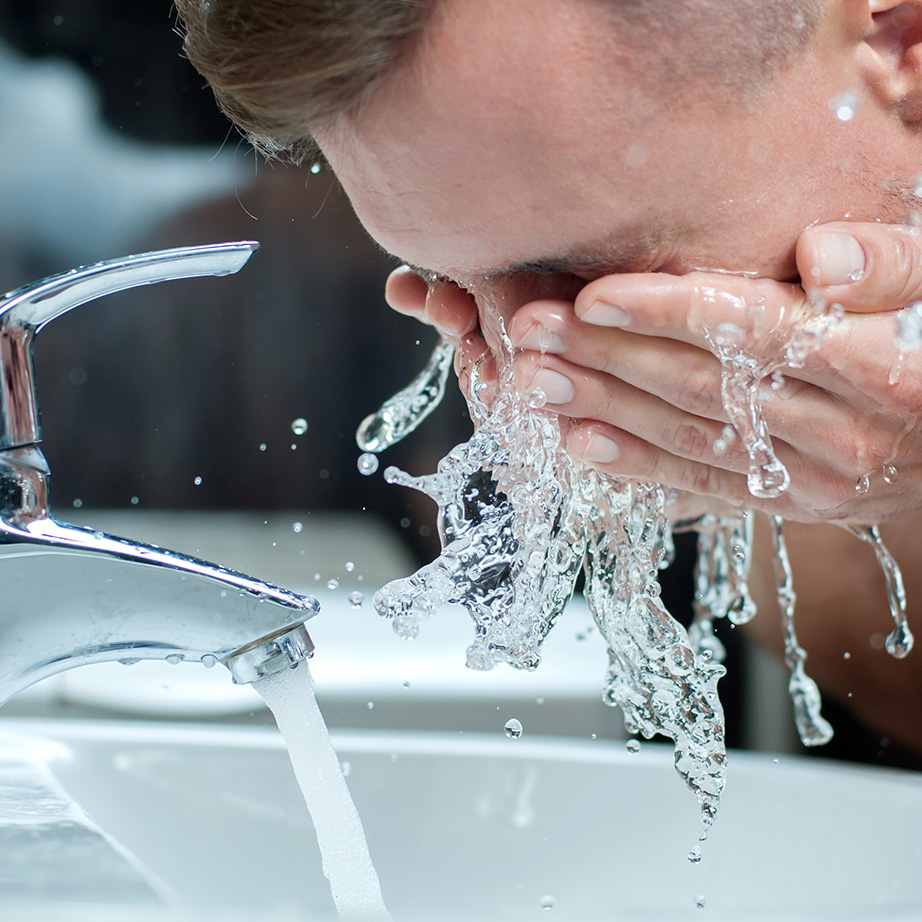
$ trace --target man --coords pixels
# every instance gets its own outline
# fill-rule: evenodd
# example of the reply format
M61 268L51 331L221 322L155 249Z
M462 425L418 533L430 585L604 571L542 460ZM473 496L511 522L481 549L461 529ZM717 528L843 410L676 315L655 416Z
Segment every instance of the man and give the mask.
M878 732L922 753L922 675L916 655L895 663L867 640L890 629L882 579L870 550L828 522L887 523L884 533L907 576L911 620L921 622L922 582L916 527L922 520L922 442L915 423L922 406L922 352L898 353L892 313L922 292L922 247L902 223L914 207L912 178L922 162L922 0L360 0L263 6L261 0L183 0L189 52L230 114L266 148L305 151L316 141L373 238L393 254L442 280L431 287L405 270L390 279L391 304L433 321L461 343L461 367L498 346L480 336L472 290L501 304L516 346L519 386L544 390L550 407L576 420L567 442L574 457L619 477L634 477L786 517L799 599L798 628L817 682ZM737 442L715 451L726 425L718 366L705 333L757 317L767 330L788 322L810 295L840 303L850 312L801 369L793 369L763 411L792 484L779 499L756 499L747 492L748 457ZM754 582L764 612L753 625L764 643L780 648L764 534Z

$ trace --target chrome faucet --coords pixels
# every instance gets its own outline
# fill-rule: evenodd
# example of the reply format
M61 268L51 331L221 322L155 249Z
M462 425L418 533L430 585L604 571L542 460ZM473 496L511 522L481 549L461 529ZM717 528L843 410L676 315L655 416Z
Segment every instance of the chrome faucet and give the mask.
M141 659L192 660L210 666L220 662L229 668L235 682L244 683L294 665L313 653L304 622L319 611L318 601L188 556L56 521L49 507L49 467L39 447L41 436L32 354L34 336L49 322L69 310L98 297L135 286L188 277L231 274L242 268L259 244L239 242L148 253L102 263L61 274L7 294L0 301L0 705L42 678L80 665L106 661L134 662Z

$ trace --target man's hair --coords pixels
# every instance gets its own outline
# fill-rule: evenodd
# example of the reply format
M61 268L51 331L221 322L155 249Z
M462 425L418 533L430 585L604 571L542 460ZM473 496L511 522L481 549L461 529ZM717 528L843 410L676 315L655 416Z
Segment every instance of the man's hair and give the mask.
M219 105L256 146L270 157L284 154L297 161L313 151L312 131L356 110L413 50L438 0L175 0L184 33L186 54L213 89ZM809 41L824 12L826 0L560 0L566 2L590 2L599 7L619 29L619 38L638 48L653 47L662 63L649 76L678 94L703 75L710 87L742 97L751 96Z

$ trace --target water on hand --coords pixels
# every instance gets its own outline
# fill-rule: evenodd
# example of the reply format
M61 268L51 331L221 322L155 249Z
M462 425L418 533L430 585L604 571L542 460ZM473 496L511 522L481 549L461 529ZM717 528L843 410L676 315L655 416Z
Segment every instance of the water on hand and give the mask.
M302 661L294 668L281 671L254 682L254 687L272 711L287 745L291 761L314 825L322 857L324 874L329 879L333 900L342 922L390 922L391 917L384 904L377 875L369 853L363 828L347 787L342 766L332 746L328 732L314 695L312 678L306 662Z

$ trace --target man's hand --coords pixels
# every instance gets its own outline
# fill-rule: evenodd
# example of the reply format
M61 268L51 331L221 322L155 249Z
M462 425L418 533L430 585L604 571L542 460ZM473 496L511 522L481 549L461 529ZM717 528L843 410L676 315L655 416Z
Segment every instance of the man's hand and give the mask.
M881 522L922 511L922 436L916 422L922 411L922 352L899 353L895 310L922 293L922 251L919 239L904 230L877 226L837 224L809 230L798 243L798 266L806 287L711 273L693 273L680 277L655 274L606 276L585 286L573 302L533 301L515 314L509 334L520 349L515 376L524 392L539 386L549 395L548 408L575 419L567 442L572 456L617 477L658 481L669 487L756 508L797 521ZM727 438L728 420L721 396L721 366L707 339L725 323L754 332L755 349L761 332L777 331L808 310L808 292L842 304L846 314L799 369L784 368L784 384L775 391L765 382L762 407L775 450L792 477L788 490L776 499L755 499L747 489L749 457L738 439Z

